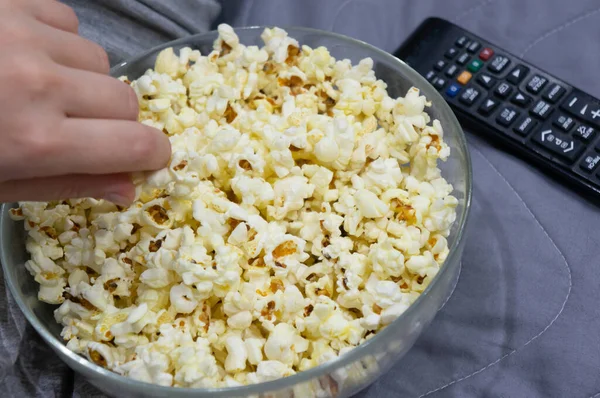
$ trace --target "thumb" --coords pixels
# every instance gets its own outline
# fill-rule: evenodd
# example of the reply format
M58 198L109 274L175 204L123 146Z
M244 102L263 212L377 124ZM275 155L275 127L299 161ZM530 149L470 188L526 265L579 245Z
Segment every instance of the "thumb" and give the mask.
M135 198L135 189L130 177L126 174L98 175L81 175L71 175L8 181L0 183L0 202L33 201L50 201L91 197L97 199L105 199L119 205L128 206Z

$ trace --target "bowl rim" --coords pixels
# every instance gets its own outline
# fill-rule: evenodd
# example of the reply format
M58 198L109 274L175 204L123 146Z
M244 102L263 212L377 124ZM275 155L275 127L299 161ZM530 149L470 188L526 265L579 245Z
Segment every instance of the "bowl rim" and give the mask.
M74 365L82 367L81 371L85 374L93 373L106 378L106 382L123 383L139 391L150 388L157 393L167 394L176 392L185 395L208 394L212 397L225 397L242 394L257 394L291 387L312 380L346 366L368 354L369 348L395 332L395 325L400 324L407 315L416 311L422 302L426 300L430 292L438 283L442 275L447 273L450 267L442 267L432 281L406 311L372 338L362 343L343 355L335 359L293 375L265 382L233 387L211 388L197 388L164 386L132 379L99 366L67 348L64 343L49 332L25 303L24 298L20 296L13 280L9 278L8 265L4 250L0 250L0 260L9 290L27 320L48 344L72 361ZM470 212L472 197L472 164L465 134L454 113L440 94L431 86L429 82L403 61L385 51L363 41L341 34L314 28L298 26L282 26L283 30L316 34L330 37L355 46L361 47L375 53L408 72L414 84L431 87L434 98L427 98L431 100L436 99L436 106L442 108L450 119L446 121L448 127L457 129L457 141L465 155L466 170L464 208L461 218L455 221L458 225L456 240L450 248L445 263L456 261L465 238L465 231ZM153 55L166 48L185 44L209 36L214 36L216 29L206 32L188 36L156 46L112 67L109 74L114 77L119 70L127 65ZM4 238L1 233L5 228L4 224L12 221L7 215L8 210L15 204L5 203L0 206L0 243L4 248ZM255 26L234 28L234 32L263 30L274 25Z

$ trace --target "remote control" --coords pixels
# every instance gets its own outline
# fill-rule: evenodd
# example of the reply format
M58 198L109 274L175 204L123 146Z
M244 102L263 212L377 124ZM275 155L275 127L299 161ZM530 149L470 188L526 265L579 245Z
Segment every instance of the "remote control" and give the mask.
M577 187L596 201L600 201L600 101L599 100L475 35L445 20L438 18L430 18L423 22L394 54L422 75L438 90L449 104L463 125L488 137L494 138L533 164L542 168L569 184Z

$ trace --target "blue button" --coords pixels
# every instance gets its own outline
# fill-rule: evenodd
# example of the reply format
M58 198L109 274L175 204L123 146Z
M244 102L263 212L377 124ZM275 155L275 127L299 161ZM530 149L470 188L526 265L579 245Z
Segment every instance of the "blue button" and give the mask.
M458 85L453 83L448 88L446 92L446 95L452 98L453 98L459 93L461 89Z

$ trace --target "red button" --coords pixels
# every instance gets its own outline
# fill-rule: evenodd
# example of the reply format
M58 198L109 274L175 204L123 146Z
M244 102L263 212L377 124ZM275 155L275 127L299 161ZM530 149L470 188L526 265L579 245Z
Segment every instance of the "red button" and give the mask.
M491 48L485 48L480 52L479 56L481 60L486 61L493 56L494 52Z

